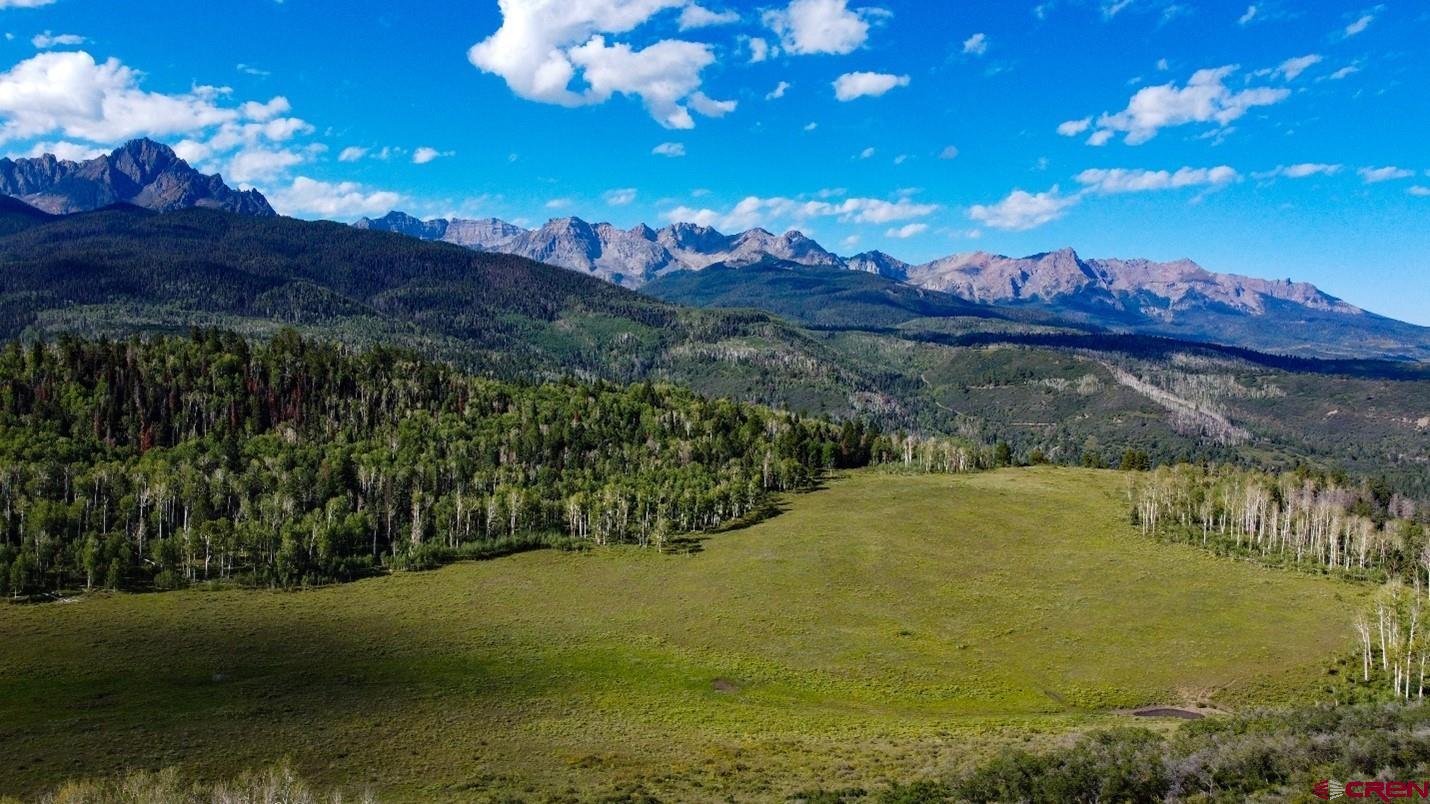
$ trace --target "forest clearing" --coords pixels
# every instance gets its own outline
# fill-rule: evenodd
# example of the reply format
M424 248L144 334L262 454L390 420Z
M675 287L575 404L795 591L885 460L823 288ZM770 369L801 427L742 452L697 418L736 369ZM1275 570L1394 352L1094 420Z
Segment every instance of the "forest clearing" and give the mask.
M1237 709L1323 700L1332 661L1356 650L1354 620L1374 590L1368 585L1272 569L1143 536L1129 521L1129 473L1036 467L963 475L921 475L878 469L845 473L817 491L781 497L782 514L748 528L704 536L692 553L670 554L628 545L583 552L546 550L299 591L228 590L86 595L69 602L0 607L0 735L13 762L0 795L30 795L65 779L175 766L218 778L286 758L311 781L352 790L367 786L386 800L642 795L683 800L782 799L798 791L921 778L964 769L1001 745L1053 745L1074 731L1132 722L1131 709L1156 706ZM1173 721L1137 718L1139 724L1171 729Z

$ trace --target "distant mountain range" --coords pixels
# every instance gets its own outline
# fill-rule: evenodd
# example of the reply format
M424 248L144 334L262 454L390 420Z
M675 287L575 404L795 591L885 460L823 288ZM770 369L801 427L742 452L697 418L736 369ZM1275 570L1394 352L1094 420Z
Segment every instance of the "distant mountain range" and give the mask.
M398 211L380 218L359 220L354 227L451 243L479 251L518 255L618 284L709 307L739 303L785 314L799 309L797 319L835 326L833 310L814 311L808 299L773 297L801 293L842 300L837 310L875 312L873 320L900 318L914 311L976 306L1050 316L1075 325L1228 344L1311 357L1363 357L1430 361L1430 329L1371 314L1306 284L1210 272L1188 259L1164 263L1138 259L1084 259L1070 248L1019 258L980 252L958 254L915 265L876 250L842 258L796 230L777 235L758 227L731 236L706 226L680 222L656 229L641 224L629 230L568 216L531 230L496 219L421 220ZM76 162L54 158L0 159L0 193L22 201L35 215L76 213L123 203L161 212L199 207L267 218L276 214L261 192L229 188L219 176L199 173L163 144L141 138L90 161ZM848 269L938 295L918 298L885 288L877 305L841 303L871 292L827 272ZM706 273L709 267L744 268L755 266L813 273L796 282L782 282L766 273ZM23 210L12 210L7 226L29 219ZM846 326L867 326L871 321L849 320ZM677 283L658 281L688 273Z
M980 252L956 254L916 266L876 250L842 258L796 230L778 236L758 228L732 235L694 224L678 223L656 229L643 225L625 229L572 217L551 220L537 229L527 229L495 219L422 221L398 211L377 219L361 219L355 227L459 244L477 250L519 255L636 288L682 272L700 272L712 266L737 267L780 265L788 269L839 268L869 273L986 306L1036 309L1076 323L1117 330L1235 344L1265 350L1319 357L1374 357L1430 361L1430 330L1363 311L1308 284L1210 272L1189 259L1163 263L1142 259L1084 259L1070 248L1019 258ZM742 297L730 289L740 275L721 274L708 279L719 287L702 290L697 276L651 288L663 295L678 286L680 301ZM790 306L786 301L752 295L753 305L777 312ZM767 277L748 276L767 290Z
M699 270L715 264L748 265L772 258L804 265L845 267L842 259L795 230L779 236L758 228L727 236L709 227L680 222L655 230L643 224L625 231L608 223L592 224L575 217L554 219L531 231L496 219L422 221L396 210L379 219L364 218L353 225L360 229L395 232L432 240L440 240L483 251L509 253L589 274L630 288L638 288L650 280L676 271Z
M161 212L195 207L220 209L241 214L271 216L276 214L264 196L255 190L235 190L227 186L220 176L201 174L181 159L167 146L144 138L130 142L108 154L83 162L61 160L50 154L34 158L0 159L0 194L18 198L34 208L56 215L94 210L118 203L125 203Z

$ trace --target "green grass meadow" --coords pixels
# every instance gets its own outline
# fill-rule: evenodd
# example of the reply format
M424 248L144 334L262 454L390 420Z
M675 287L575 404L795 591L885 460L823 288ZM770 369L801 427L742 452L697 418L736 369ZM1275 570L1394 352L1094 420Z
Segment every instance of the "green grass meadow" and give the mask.
M1367 590L1336 581L1271 570L1141 538L1127 523L1124 474L1038 467L958 477L866 471L835 479L823 490L787 499L783 514L752 527L705 538L693 554L663 555L631 548L575 553L544 551L300 592L236 590L92 596L65 603L0 606L0 794L28 795L66 778L170 766L219 777L285 757L317 785L373 789L386 800L571 799L646 794L674 800L776 800L810 787L837 788L930 776L965 765L1000 743L1054 741L1089 726L1129 721L1128 707L1205 702L1227 709L1314 699L1333 655L1350 648L1353 611Z

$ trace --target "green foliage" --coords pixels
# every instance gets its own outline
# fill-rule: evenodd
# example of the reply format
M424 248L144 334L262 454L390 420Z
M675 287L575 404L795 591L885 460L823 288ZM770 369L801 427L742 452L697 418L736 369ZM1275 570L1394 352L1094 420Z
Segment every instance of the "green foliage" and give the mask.
M350 786L370 779L385 800L602 800L648 794L665 801L769 801L810 787L863 788L874 801L890 780L942 779L1011 741L1038 751L1130 718L1110 710L1204 699L1221 708L1298 704L1325 697L1327 659L1352 647L1351 619L1365 588L1326 578L1274 571L1143 538L1125 520L1126 475L1041 467L949 475L866 469L829 478L823 489L776 500L785 512L744 528L699 537L678 554L628 546L571 551L548 550L295 592L231 589L92 596L70 603L0 607L0 727L10 762L0 774L0 794L33 795L67 778L178 764L220 779L288 755L315 786Z
M674 534L719 528L765 511L770 493L808 488L828 469L861 466L893 448L861 423L832 424L647 383L622 388L604 383L508 384L463 375L448 367L380 347L359 355L286 332L257 347L230 333L196 330L190 337L121 342L64 337L52 345L11 343L0 352L0 564L4 593L13 596L78 588L172 588L213 579L288 586L352 579L380 568L427 569L456 558L500 555L536 547L664 541Z

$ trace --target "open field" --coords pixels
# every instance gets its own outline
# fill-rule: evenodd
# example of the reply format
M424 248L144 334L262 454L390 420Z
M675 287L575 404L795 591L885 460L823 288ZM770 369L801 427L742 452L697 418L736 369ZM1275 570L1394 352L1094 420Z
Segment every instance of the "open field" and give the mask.
M693 555L661 555L626 548L575 555L548 551L295 593L233 591L97 596L70 603L0 608L0 794L26 794L64 778L175 764L222 776L287 755L314 783L354 788L368 783L386 799L578 798L643 792L678 799L779 799L796 790L918 778L959 766L997 742L1052 740L1071 730L1127 719L1112 710L1205 701L1227 708L1311 698L1324 684L1329 655L1349 647L1351 608L1366 590L1340 582L1268 570L1141 538L1128 527L1120 473L1040 468L953 477L860 472L788 501L786 513L754 527L707 538Z

